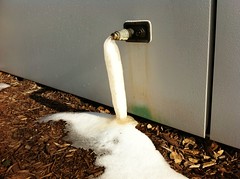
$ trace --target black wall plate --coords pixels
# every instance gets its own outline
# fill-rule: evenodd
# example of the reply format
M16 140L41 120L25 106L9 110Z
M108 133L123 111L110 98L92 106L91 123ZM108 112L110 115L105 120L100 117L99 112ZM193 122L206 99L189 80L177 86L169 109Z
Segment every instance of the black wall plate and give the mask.
M125 29L129 29L129 28L133 29L134 32L132 36L125 41L128 42L134 42L147 43L151 42L152 38L152 29L150 21L146 21L142 20L144 21L126 21L123 26Z

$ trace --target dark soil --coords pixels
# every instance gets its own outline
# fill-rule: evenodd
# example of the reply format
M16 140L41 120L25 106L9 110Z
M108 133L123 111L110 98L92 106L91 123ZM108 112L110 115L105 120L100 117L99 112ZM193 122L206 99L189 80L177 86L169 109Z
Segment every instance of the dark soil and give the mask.
M12 85L0 91L0 178L16 179L35 178L73 178L90 179L101 175L104 171L104 167L95 165L96 156L94 152L95 151L72 147L70 143L62 139L66 134L64 131L65 125L64 121L41 123L38 122L41 117L58 112L67 112L71 111L75 112L88 111L107 113L113 114L113 109L76 96L43 86L31 81L19 78L0 71L0 83L6 83ZM240 178L240 150L223 145L207 139L203 139L138 117L134 116L139 123L136 127L148 136L153 142L159 151L173 168L179 172L190 178Z

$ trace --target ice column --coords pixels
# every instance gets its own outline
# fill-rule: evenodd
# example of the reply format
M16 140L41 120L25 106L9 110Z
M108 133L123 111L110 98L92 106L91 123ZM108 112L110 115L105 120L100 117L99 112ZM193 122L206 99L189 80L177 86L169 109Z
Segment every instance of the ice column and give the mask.
M116 118L122 120L127 118L127 106L125 88L124 81L122 64L119 49L115 41L116 40L112 40L112 37L109 37L105 40L104 45L104 55L107 71L109 82L112 100L113 106L116 114Z

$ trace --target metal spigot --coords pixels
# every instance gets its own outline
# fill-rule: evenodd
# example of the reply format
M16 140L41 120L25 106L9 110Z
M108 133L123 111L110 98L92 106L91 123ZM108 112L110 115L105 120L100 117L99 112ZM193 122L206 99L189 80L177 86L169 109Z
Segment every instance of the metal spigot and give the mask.
M148 20L129 20L125 22L123 26L123 29L115 32L111 34L112 39L114 40L118 40L122 41L131 42L148 43L151 42L152 38L152 26L150 21Z
M124 29L117 31L115 31L115 32L111 34L112 39L115 40L120 40L125 41L129 39L134 34L134 30L130 28L128 29Z

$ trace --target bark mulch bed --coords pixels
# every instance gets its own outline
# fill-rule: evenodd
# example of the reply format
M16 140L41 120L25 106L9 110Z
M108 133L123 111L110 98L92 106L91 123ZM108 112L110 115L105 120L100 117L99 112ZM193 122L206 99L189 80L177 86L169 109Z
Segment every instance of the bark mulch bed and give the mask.
M95 151L72 147L70 143L61 139L67 134L64 132L65 122L61 121L44 123L39 123L38 120L42 117L53 113L70 111L74 112L89 111L108 113L113 113L113 109L87 100L82 98L37 84L31 81L19 78L0 71L0 83L8 83L10 87L0 91L0 178L16 179L29 178L75 178L90 179L101 175L104 171L104 167L95 165L96 156L94 152ZM137 128L148 136L172 167L179 172L190 178L240 178L240 150L223 145L207 139L203 139L144 119L134 116L135 119L139 121Z

